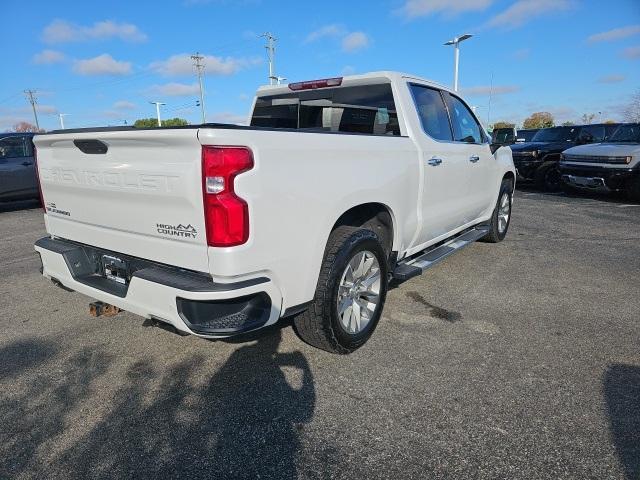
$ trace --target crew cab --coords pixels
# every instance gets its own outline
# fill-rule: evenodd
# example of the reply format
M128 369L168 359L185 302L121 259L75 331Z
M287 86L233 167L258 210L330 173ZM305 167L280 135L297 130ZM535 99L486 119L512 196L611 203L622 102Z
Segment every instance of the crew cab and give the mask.
M185 333L211 338L224 337L272 325L283 317L292 317L297 334L306 342L333 353L350 353L370 338L381 316L389 279L407 280L477 239L498 243L505 237L510 223L515 174L510 148L492 144L477 118L462 98L444 86L413 76L392 72L374 73L261 87L257 92L248 126L213 124L151 129L115 128L68 130L36 136L37 160L48 235L34 244L41 257L43 275L58 285L99 300L93 313L123 309Z
M631 123L621 125L605 143L579 146L568 149L563 152L559 167L561 177L569 189L594 190L607 192L618 191L624 191L631 200L640 201L640 123Z
M605 141L617 128L619 124L590 124L578 126L563 126L539 129L530 142L520 143L511 146L513 156L513 160L517 170L519 179L533 181L536 187L548 191L558 191L563 187L558 168L561 153L565 150L574 146L601 142Z

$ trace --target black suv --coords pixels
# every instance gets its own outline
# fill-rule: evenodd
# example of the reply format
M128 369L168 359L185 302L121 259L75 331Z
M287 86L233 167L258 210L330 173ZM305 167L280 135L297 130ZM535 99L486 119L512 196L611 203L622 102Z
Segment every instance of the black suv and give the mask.
M511 146L515 166L520 180L532 180L537 187L549 191L558 191L563 187L558 166L561 153L568 148L584 144L604 142L615 131L619 124L591 124L579 126L561 126L542 129L537 132L530 142L518 143Z

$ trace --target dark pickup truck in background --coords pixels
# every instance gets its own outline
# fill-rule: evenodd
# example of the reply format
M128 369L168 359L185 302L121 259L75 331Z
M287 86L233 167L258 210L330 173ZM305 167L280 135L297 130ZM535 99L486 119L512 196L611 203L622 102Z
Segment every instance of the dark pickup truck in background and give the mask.
M591 124L587 125L551 127L539 130L534 136L530 142L511 144L514 163L520 180L529 180L534 182L537 187L549 191L559 191L563 185L558 167L561 153L567 149L579 145L603 142L616 130L619 124Z
M34 133L0 133L0 202L29 199L39 199L39 195L35 169L33 139Z

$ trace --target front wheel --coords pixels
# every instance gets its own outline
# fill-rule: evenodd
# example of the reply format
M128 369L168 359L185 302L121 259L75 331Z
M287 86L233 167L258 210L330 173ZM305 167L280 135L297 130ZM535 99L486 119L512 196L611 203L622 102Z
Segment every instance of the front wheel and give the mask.
M536 171L534 180L537 188L548 192L557 192L561 190L563 184L557 162L549 162L551 163L544 164Z
M300 338L313 346L332 353L347 354L362 346L371 336L380 318L387 292L387 262L385 252L377 235L369 230L352 227L338 227L329 237L313 302L307 310L294 318L295 329Z
M511 180L503 179L501 185L496 205L492 214L489 226L489 231L481 240L491 243L497 243L503 240L506 236L510 224L513 192L513 185Z
M636 176L634 179L629 182L625 192L628 199L634 202L640 202L640 176Z

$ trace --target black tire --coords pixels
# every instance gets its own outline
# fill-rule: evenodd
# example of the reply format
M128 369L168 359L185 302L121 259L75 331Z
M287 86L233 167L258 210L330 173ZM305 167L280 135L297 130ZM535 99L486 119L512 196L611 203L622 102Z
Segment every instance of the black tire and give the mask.
M388 282L387 259L382 245L378 236L370 230L354 227L341 226L337 228L330 234L325 251L314 299L308 309L294 318L294 328L299 337L308 344L331 353L348 354L362 346L371 336L376 327L381 315L386 297ZM358 253L367 251L373 254L378 262L380 275L378 303L366 326L359 333L350 333L342 326L338 313L337 303L339 286L347 265Z
M563 181L562 184L562 191L566 194L570 196L575 196L580 194L581 192L580 190L567 183Z
M640 177L637 176L629 182L625 191L627 198L632 201L640 203Z
M489 232L480 240L490 243L497 243L502 241L506 236L510 223L513 192L513 185L511 180L507 179L503 179L500 188L496 205L492 214L489 226ZM509 214L506 223L506 225L503 230L499 226L499 214L500 206L505 195L507 196L508 202Z
M539 167L535 173L534 182L537 188L547 192L557 192L561 190L563 184L558 166L558 162L552 161L554 162L548 162Z

